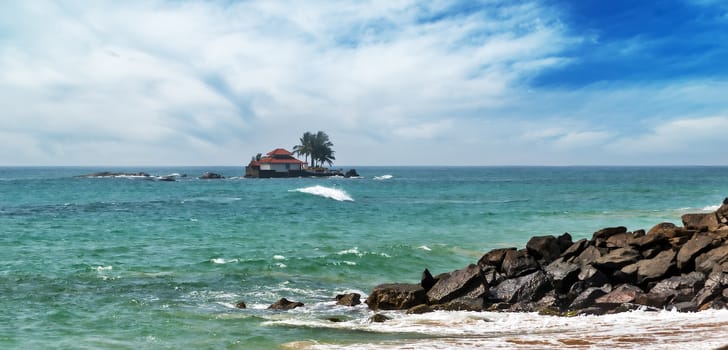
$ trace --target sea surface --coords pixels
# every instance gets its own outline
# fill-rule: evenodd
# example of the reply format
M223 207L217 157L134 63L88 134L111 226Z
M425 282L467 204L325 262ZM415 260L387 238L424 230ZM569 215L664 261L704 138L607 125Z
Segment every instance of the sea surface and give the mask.
M419 316L387 311L392 320L384 323L367 322L372 313L363 305L352 307L335 306L334 296L348 292L362 293L362 300L375 285L387 282L417 282L424 267L436 274L462 268L495 247L524 247L530 236L569 233L576 239L588 238L599 228L624 225L631 230L646 229L665 221L679 224L681 214L715 210L728 195L728 167L356 167L361 179L325 178L245 179L243 167L88 168L80 167L0 167L0 349L409 349L542 348L709 349L728 344L728 310L691 313L637 311L618 315L563 318L524 313L436 312ZM76 175L108 170L178 176L177 181L167 182L130 177L85 179ZM271 303L283 298L303 302L305 307L286 312L266 310ZM227 176L222 180L197 180L207 170ZM246 310L234 307L239 300L247 304Z

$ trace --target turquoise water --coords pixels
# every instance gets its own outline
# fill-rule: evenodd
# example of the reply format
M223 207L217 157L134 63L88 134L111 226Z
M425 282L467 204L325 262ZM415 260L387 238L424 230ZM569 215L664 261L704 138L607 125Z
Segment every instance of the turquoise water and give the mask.
M418 341L428 334L406 330L394 332L325 326L333 316L349 324L364 324L371 313L364 307L346 308L333 305L335 294L353 291L365 294L376 284L393 281L416 282L425 267L436 273L457 269L476 260L489 249L508 246L523 247L530 236L570 232L576 241L605 226L624 225L633 230L668 221L678 223L683 213L715 209L728 194L728 167L358 167L362 179L244 179L242 167L173 168L0 168L0 348L165 349L192 348L231 349L268 349L295 345L302 341L339 345ZM77 178L82 174L103 170L142 171L158 175L183 172L191 176L171 182L118 178ZM271 312L264 308L282 297L305 303L306 307L289 312ZM199 180L194 177L211 170L229 177L223 180ZM234 308L237 301L245 301L249 309Z

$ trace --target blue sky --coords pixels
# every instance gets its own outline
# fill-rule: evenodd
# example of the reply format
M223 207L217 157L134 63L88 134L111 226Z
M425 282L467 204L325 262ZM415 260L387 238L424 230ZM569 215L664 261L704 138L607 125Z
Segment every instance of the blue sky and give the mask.
M723 151L728 118L728 2L705 0L624 1L554 1L343 1L38 1L3 2L0 6L0 165L243 165L252 155L279 147L291 148L305 131L326 131L333 141L338 165L728 165L728 152Z

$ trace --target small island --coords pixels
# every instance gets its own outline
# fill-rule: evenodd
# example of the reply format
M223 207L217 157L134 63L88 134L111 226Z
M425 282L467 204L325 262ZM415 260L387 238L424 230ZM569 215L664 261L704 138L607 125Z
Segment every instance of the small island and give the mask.
M337 176L349 178L359 176L355 169L351 169L346 172L339 170L332 170L323 166L325 164L332 165L334 158L333 144L326 133L321 130L316 133L305 132L300 139L300 144L293 147L295 154L306 156L305 162L294 157L294 153L282 148L277 148L269 152L264 156L260 153L253 157L245 169L245 178L279 178L302 177L326 177ZM308 162L310 156L310 166Z

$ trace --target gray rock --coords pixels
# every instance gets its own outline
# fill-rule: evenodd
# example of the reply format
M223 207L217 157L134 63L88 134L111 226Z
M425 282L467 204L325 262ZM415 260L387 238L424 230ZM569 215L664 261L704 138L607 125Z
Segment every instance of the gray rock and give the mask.
M714 269L718 268L718 266L728 262L728 243L724 243L723 245L717 248L707 251L700 255L695 258L695 270L706 274L710 273Z
M559 256L561 252L560 246L557 238L551 235L546 236L534 236L527 242L526 249L529 255L542 262L547 263L551 262Z
M300 302L296 302L287 300L286 298L282 298L275 303L269 306L268 309L277 310L289 310L304 306L304 304Z
M500 249L495 249L485 254L479 259L478 264L481 268L485 268L487 266L494 266L497 270L501 270L502 263L505 256L508 251L516 251L516 248L498 248Z
M592 264L598 259L602 256L601 250L592 245L587 245L583 250L575 259L574 262L584 265Z
M426 303L426 294L424 289L418 284L383 284L375 287L367 298L366 303L370 309L377 310L405 310L417 305Z
M391 318L385 315L381 314L375 314L369 318L369 322L378 323L382 323L386 321L391 319Z
M684 227L697 230L706 229L712 231L718 229L720 225L717 215L714 213L698 213L696 214L685 214L681 217Z
M717 237L710 233L697 233L681 247L676 258L678 268L683 271L693 270L695 266L694 259L698 255L711 249L713 241Z
M672 277L662 280L655 284L649 291L652 294L661 295L669 298L671 302L678 302L690 300L694 297L699 290L703 288L706 279L705 275L699 272L692 272L690 273Z
M606 285L601 287L592 287L588 288L578 295L572 302L569 306L569 309L573 310L577 310L586 308L595 304L596 299L606 294L611 291L611 286Z
M617 304L632 303L635 299L637 295L645 293L644 291L638 287L633 285L628 284L624 284L615 288L607 294L597 298L595 301L596 303L609 304Z
M676 252L670 249L661 252L651 259L640 260L635 263L622 268L622 272L626 274L634 274L636 283L641 284L658 280L667 277L669 271L675 270L675 260Z
M539 265L536 260L525 250L520 250L518 251L507 251L504 257L502 265L502 269L506 277L510 278L522 276L533 272L539 269Z
M568 259L577 256L587 247L588 243L587 239L582 239L574 243L565 250L562 252L561 257Z
M554 288L557 292L562 293L567 292L570 287L578 280L578 276L581 271L580 265L574 263L566 262L563 258L559 258L548 265L543 269L551 280Z
M335 297L337 301L336 303L337 305L348 306L355 306L361 304L360 297L362 296L358 293L348 293L346 294L342 294L338 295Z
M550 281L544 272L539 270L528 275L505 280L496 286L490 288L489 293L490 300L495 301L500 301L508 303L523 302L531 302L536 301L543 297L550 288Z
M641 256L639 252L633 249L629 248L618 248L599 258L594 262L594 267L610 270L617 270L623 267L636 262Z
M485 280L478 265L472 264L465 268L452 272L448 277L438 280L426 294L429 304L440 304L445 303L451 300L468 294L479 288L482 290L481 295L487 291Z

